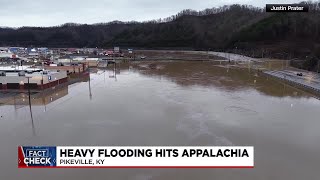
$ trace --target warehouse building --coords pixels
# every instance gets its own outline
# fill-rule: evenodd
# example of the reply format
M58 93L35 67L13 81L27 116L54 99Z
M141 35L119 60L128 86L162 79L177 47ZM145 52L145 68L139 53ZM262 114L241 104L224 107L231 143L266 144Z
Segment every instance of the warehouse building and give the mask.
M40 90L49 88L64 83L68 81L67 72L65 71L49 71L36 68L33 68L25 66L15 66L11 67L0 67L0 89L3 90L18 89L22 90L29 89L35 89Z

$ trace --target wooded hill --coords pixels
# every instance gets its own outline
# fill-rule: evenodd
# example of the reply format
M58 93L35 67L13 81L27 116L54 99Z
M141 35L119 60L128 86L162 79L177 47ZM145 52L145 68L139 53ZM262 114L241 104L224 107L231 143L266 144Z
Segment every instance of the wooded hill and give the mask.
M167 18L145 22L121 22L117 21L90 25L70 23L55 27L22 27L17 29L9 28L0 28L0 46L29 46L64 47L111 47L115 46L135 48L156 49L182 49L205 50L216 50L231 51L257 57L275 57L287 59L292 58L302 58L308 55L312 54L316 56L320 56L320 13L319 9L320 3L309 3L309 12L305 13L267 13L264 9L243 5L234 5L208 9L201 11L185 10L173 16Z

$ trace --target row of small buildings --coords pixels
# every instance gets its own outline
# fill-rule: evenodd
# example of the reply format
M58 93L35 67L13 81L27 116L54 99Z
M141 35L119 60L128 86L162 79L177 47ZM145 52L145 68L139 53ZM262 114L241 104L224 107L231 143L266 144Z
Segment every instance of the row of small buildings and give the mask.
M0 58L13 58L13 59L21 57L28 57L37 58L40 56L44 56L53 55L53 51L48 49L49 48L33 48L15 47L0 47Z
M0 58L16 58L20 57L29 58L39 58L40 56L47 57L58 57L66 55L90 55L109 56L123 56L123 55L118 47L117 50L104 49L92 48L51 48L51 49L44 47L35 48L15 47L0 47Z
M72 48L62 49L34 48L12 47L0 47L0 64L2 64L0 67L0 91L15 90L24 90L28 89L43 90L67 82L69 78L68 74L85 74L87 67L98 66L98 64L103 66L106 64L114 62L114 58L123 56L118 48L114 50L108 50L93 48L84 48L78 49Z
M0 47L0 59L7 61L0 66L0 91L22 90L22 91L30 89L35 90L42 90L56 86L67 82L69 78L68 74L84 74L87 68L91 64L97 64L98 60L100 60L105 56L93 55L92 53L93 49L90 50L86 49L59 49L37 48L9 47ZM35 59L36 61L30 63L28 59ZM40 59L40 57L49 57L48 60L44 59ZM38 65L29 65L34 63Z

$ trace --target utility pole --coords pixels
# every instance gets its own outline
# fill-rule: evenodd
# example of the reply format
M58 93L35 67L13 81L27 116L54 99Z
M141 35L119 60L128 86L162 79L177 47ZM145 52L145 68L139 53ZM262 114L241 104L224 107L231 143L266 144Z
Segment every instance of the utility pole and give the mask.
M42 73L41 71L42 76L41 85L41 89L43 89L43 84L44 78L43 80L44 67L44 62L42 62Z
M116 72L117 70L116 63L114 63L114 71L115 81L117 81Z
M31 96L30 87L30 78L32 77L26 77L28 80L28 92L29 100L29 104L31 104L31 97L30 94ZM30 108L31 108L31 107L30 106Z
M30 84L30 78L32 77L26 77L28 80L28 92L29 106L31 120L32 126L33 135L35 135L35 131L33 117L31 103L31 99Z
M71 61L71 57L69 57L70 59L69 58L70 62L70 67L72 65ZM68 69L69 69L69 68L68 67Z
M75 73L75 68L74 63L72 64L73 68L73 72Z
M89 71L89 97L91 101L92 99L92 95L91 88L91 84L90 81L91 83L90 73Z

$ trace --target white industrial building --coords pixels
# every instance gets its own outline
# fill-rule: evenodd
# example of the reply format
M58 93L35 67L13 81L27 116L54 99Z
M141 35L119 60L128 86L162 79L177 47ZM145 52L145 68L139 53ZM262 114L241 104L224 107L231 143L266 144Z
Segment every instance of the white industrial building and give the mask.
M63 83L67 82L68 79L66 71L46 71L48 70L43 71L42 69L37 68L33 68L26 66L8 66L4 67L0 67L0 89L4 90L11 89L24 89L28 88L35 89L44 89L52 87L57 85Z

